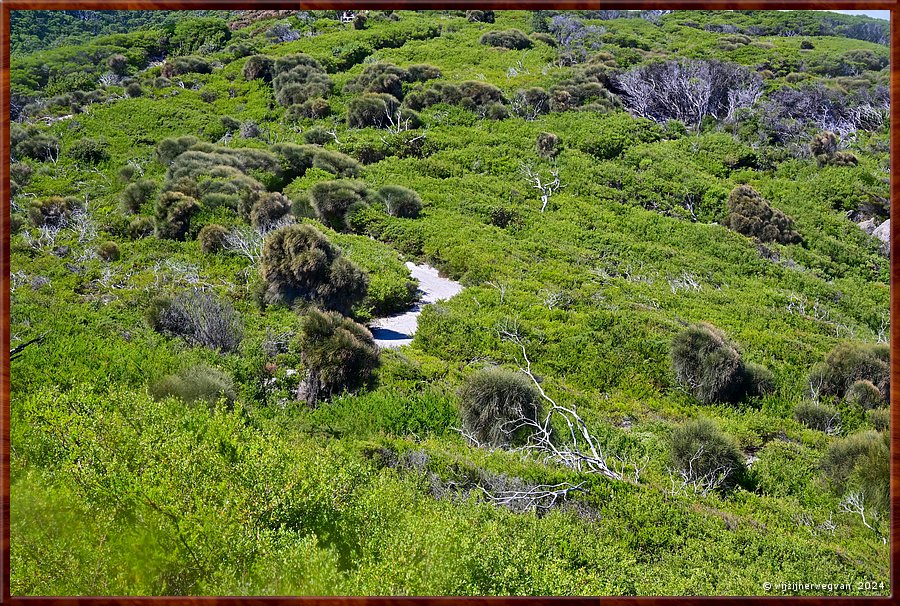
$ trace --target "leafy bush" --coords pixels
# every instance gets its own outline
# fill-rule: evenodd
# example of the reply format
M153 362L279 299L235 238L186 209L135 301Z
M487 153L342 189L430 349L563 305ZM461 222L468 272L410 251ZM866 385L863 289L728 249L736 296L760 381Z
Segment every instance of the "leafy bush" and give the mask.
M521 30L515 29L492 31L486 33L480 38L479 42L484 45L519 50L527 49L532 47L533 43Z
M346 180L337 180L316 183L310 190L308 195L310 204L318 219L331 228L338 230L348 229L347 216L349 212L360 206L367 205L371 195L364 183Z
M217 224L207 224L198 232L198 239L201 249L205 253L214 253L222 250L228 231L224 226Z
M120 251L118 245L112 241L106 241L99 245L97 252L99 257L103 260L109 262L114 261L118 261L120 257Z
M740 185L731 192L728 202L729 213L724 222L725 226L737 232L748 236L755 237L764 242L776 241L783 244L792 244L801 242L801 236L792 229L793 223L789 217L777 209L773 209L765 199L754 189L748 185Z
M85 138L74 142L68 149L68 155L77 161L92 164L96 164L109 159L108 146L104 140L89 138Z
M704 487L713 487L717 485L726 488L733 486L745 469L742 455L734 441L720 430L712 420L702 418L683 423L672 432L670 440L670 457L673 465L688 481L698 483Z
M383 187L378 190L378 197L384 205L386 212L390 215L395 217L410 218L416 218L421 210L422 202L418 194L414 191L404 187L395 185L389 185Z
M179 192L172 191L162 193L157 202L155 218L155 225L157 237L164 239L184 240L189 231L191 218L200 210L200 206L195 199Z
M885 344L870 344L846 342L838 345L827 354L824 361L815 365L810 371L808 382L813 396L831 396L843 399L854 383L861 380L866 380L872 383L881 394L882 401L888 402L890 377L889 368L889 347Z
M304 132L303 135L304 141L309 144L319 145L323 145L333 140L332 136L322 127L314 127Z
M559 154L560 138L556 135L552 133L543 132L538 135L536 143L536 149L538 154L543 157L550 159L554 158Z
M822 469L832 488L840 495L855 489L861 490L865 497L865 502L882 510L886 510L889 504L889 434L870 430L853 434L831 444L822 460Z
M165 376L151 386L149 390L152 397L158 400L171 397L178 398L188 403L192 403L200 401L214 404L223 399L230 405L235 401L236 395L231 377L219 370L208 366L200 364L183 370L176 374Z
M839 411L833 407L810 401L803 401L796 406L794 410L794 418L799 422L811 429L824 432L828 434L836 434L840 429L841 418Z
M858 406L867 410L875 408L883 404L885 399L879 389L870 380L862 379L854 382L847 391L845 395L846 402L852 405Z
M265 299L269 302L283 302L291 304L298 300L307 301L325 309L347 314L364 298L368 289L369 278L357 266L344 257L341 251L327 240L323 234L310 225L292 225L275 230L266 237L260 263L260 273L266 285Z
M151 199L156 191L157 185L154 181L146 179L142 179L128 185L122 192L121 197L121 205L123 212L130 213L139 213L142 205Z
M147 323L156 331L168 335L180 337L192 344L210 348L224 353L235 351L243 338L243 330L240 318L228 301L221 300L211 293L196 289L181 291L173 297L157 297L147 310Z
M736 402L748 395L758 395L771 389L771 373L756 364L749 371L737 349L720 330L706 322L688 327L673 339L670 352L671 363L678 382L695 397L704 403L723 402Z
M370 384L374 378L374 372L380 364L379 351L369 330L363 326L338 313L321 311L312 307L303 316L296 344L307 372L306 378L298 391L298 396L302 397L309 406L315 406L321 399L328 399L344 391L352 392Z
M539 393L530 380L521 373L498 367L493 367L478 371L469 377L460 390L461 410L463 429L482 444L497 447L523 444L531 433L527 427L522 427L520 421L541 422L541 401Z

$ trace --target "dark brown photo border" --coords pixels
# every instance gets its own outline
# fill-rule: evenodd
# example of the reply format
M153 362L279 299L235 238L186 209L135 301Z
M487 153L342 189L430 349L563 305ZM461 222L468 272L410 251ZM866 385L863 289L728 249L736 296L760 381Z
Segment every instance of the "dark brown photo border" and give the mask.
M27 606L113 605L182 604L271 606L292 604L313 605L392 605L531 604L538 606L561 604L572 606L634 604L778 604L787 602L810 605L844 603L859 605L896 603L900 549L900 535L895 528L900 499L900 358L891 355L890 433L891 509L890 566L891 597L760 596L755 597L350 597L10 597L10 359L10 207L9 200L10 127L10 10L88 10L295 9L311 10L353 8L408 10L413 9L466 9L523 10L546 9L575 10L609 9L744 10L891 10L890 82L891 100L889 123L891 155L890 317L900 319L900 294L896 289L900 281L900 183L898 177L900 145L900 0L853 1L803 0L610 0L549 2L536 0L318 0L301 2L236 0L0 0L0 198L2 205L0 216L0 379L0 559L0 603ZM893 353L900 344L900 323L893 321L890 327L889 342Z

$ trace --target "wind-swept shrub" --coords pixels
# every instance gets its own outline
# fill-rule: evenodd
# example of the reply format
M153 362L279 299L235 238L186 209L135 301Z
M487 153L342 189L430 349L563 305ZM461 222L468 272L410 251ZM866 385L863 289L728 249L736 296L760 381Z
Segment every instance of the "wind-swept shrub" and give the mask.
M370 384L380 363L379 351L369 330L360 324L337 313L310 308L303 317L296 343L308 375L298 390L298 395L310 406L315 406L320 400L328 399L342 392L353 392Z
M154 181L146 179L142 179L128 185L123 191L121 195L121 206L123 211L127 213L138 213L144 203L150 200L156 191L157 185Z
M415 191L398 185L389 185L383 187L378 190L378 197L384 205L386 211L390 216L405 218L416 218L421 210L422 204L421 199Z
M493 10L466 10L466 19L471 22L495 23L495 15Z
M347 315L365 296L368 289L368 276L347 258L320 232L310 225L291 225L273 231L266 238L260 262L260 273L266 285L265 300L269 302L284 302L290 305L299 300L312 303L327 310L332 310Z
M501 103L505 101L502 92L500 89L488 83L476 81L464 81L457 86L461 97L461 104L468 109L472 109L480 107L486 107L494 103Z
M162 140L157 144L156 151L156 156L159 162L164 166L170 165L174 159L195 145L199 143L199 138L190 135L174 138L167 138Z
M348 228L347 219L348 213L356 208L367 204L371 195L366 185L360 182L344 180L317 182L309 191L309 202L317 217L324 224L336 230L344 230Z
M518 50L524 50L532 47L533 43L521 30L515 29L492 31L486 33L480 38L479 42L484 45L504 48Z
M312 98L299 105L294 105L288 108L286 112L286 119L292 121L296 121L302 118L313 119L320 119L331 115L331 107L328 101L323 98Z
M889 347L885 344L877 344L873 345L861 343L846 342L838 345L828 353L824 361L815 365L810 372L808 382L814 400L820 396L830 396L843 399L857 381L865 380L871 382L879 391L884 402L888 401L890 380L889 365Z
M729 214L724 221L724 225L737 232L751 237L755 237L764 242L775 241L784 244L800 243L801 239L800 235L793 229L793 222L790 217L778 210L771 207L769 203L754 189L748 185L740 185L731 192L728 202Z
M354 158L339 152L318 147L314 151L312 159L312 167L324 170L340 177L354 177L358 175L360 171L360 165Z
M364 128L370 126L381 128L389 124L390 116L397 110L398 104L397 99L390 95L374 93L367 93L352 99L348 104L347 122L351 127Z
M889 467L889 434L870 430L852 434L831 444L822 460L822 469L832 488L840 495L856 488L864 493L865 503L885 511L889 504L889 482L890 478Z
M409 71L389 63L374 63L366 66L360 75L348 82L343 89L347 92L358 93L364 92L389 94L397 99L403 99L403 91L402 84L410 79Z
M673 465L688 482L695 483L699 488L708 489L719 487L726 488L733 486L745 469L741 453L734 441L726 435L709 419L699 418L684 423L672 432L670 440L670 457Z
M258 229L265 229L280 220L291 211L291 201L281 193L275 192L264 194L254 205L250 213L251 224Z
M809 145L810 151L817 161L819 166L854 166L858 164L858 160L853 153L837 150L838 143L837 136L832 132L825 131L815 135Z
M198 239L201 249L205 253L214 253L222 250L228 231L225 227L219 224L207 224L198 232Z
M147 323L156 331L167 335L181 337L190 343L227 353L237 350L243 336L243 329L239 316L228 302L217 298L214 294L196 289L179 292L173 298L157 297L147 311Z
M135 216L128 222L127 233L131 239L138 239L149 236L154 232L154 222L152 218L147 216Z
M126 95L131 98L135 98L139 97L143 95L144 91L140 84L136 82L132 82L126 86L125 91Z
M412 82L423 82L429 80L440 78L442 75L440 69L432 65L424 64L417 64L409 66L407 69L408 75L407 81Z
M824 432L830 435L837 433L840 429L841 418L838 410L833 407L810 401L803 401L796 406L794 410L794 418L800 423L812 429Z
M761 395L772 388L771 373L759 366L752 367L749 371L736 347L728 340L722 331L706 322L687 327L673 339L670 354L671 363L679 384L703 403L724 402L736 402L748 395Z
M437 82L426 88L417 88L406 95L404 100L404 104L411 109L418 111L439 103L445 103L451 105L459 104L462 99L462 95L459 87L455 84L444 82Z
M10 148L14 158L20 158L25 157L40 161L45 161L51 159L56 160L59 156L60 145L58 139L52 135L35 127L22 127L13 122L10 129Z
M191 218L200 210L200 206L195 199L179 192L170 191L162 193L157 202L155 218L156 235L160 238L178 240L184 240L190 227Z
M868 410L866 415L869 422L877 431L885 431L889 430L890 420L890 408L875 408L877 409Z
M234 402L236 395L231 377L219 370L208 366L200 364L185 369L176 374L165 376L150 387L149 391L152 397L158 400L170 397L178 398L187 403L202 401L210 404L214 404L223 399L230 405Z
M498 367L482 369L469 377L460 391L463 430L482 444L497 447L503 447L522 444L529 436L529 429L523 425L523 421L539 424L541 421L541 402L539 393L530 380L521 373Z
M273 76L272 83L277 100L281 105L288 106L303 103L314 98L327 97L331 92L333 84L324 69L318 61L303 53L282 57L276 60L271 70Z

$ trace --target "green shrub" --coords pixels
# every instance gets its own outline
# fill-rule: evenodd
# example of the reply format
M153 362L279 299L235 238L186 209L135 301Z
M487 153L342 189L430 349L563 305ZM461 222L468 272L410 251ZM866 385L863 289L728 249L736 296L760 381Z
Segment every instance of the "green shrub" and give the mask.
M309 202L317 217L324 224L336 230L348 230L347 215L352 209L359 206L368 204L371 195L364 183L346 180L318 182L309 191Z
M471 22L494 23L495 21L495 15L493 10L466 10L466 19Z
M224 226L217 224L207 224L198 232L198 239L201 249L205 253L210 254L222 250L228 231Z
M320 400L329 399L343 391L352 392L368 385L374 380L374 372L380 364L379 351L368 329L338 313L324 312L312 307L303 317L296 345L307 372L306 378L297 393L310 406L315 406Z
M72 216L75 211L82 208L81 200L72 196L63 197L57 196L34 200L28 208L28 214L30 222L36 227L48 226L53 227L62 227Z
M273 76L272 71L275 62L270 58L262 55L253 55L248 58L245 63L243 69L243 76L248 81L257 79L261 79L267 82L271 81Z
M410 82L423 82L429 80L440 78L442 75L440 69L432 65L424 64L416 64L408 67L407 70L408 76L407 80Z
M306 131L303 134L304 141L309 144L322 145L333 141L333 137L323 128L317 126Z
M283 218L290 212L291 206L291 202L287 197L280 193L272 192L263 195L253 206L250 213L251 224L258 229L265 229Z
M536 150L539 155L545 158L551 159L557 156L560 150L560 138L556 135L552 133L543 132L538 135L536 142Z
M74 142L68 149L68 155L77 161L90 164L97 164L109 159L108 146L106 142L101 139L85 138Z
M814 480L818 473L818 458L815 452L796 443L780 440L771 440L757 454L757 460L753 462L749 470L749 474L758 491L765 495L777 497L794 496L800 498L814 489Z
M103 260L109 262L114 261L118 261L120 257L120 251L118 245L112 241L106 241L99 245L97 252L99 257Z
M151 235L154 231L154 222L152 218L147 216L136 216L129 221L127 229L128 234L131 239L139 239Z
M205 365L200 364L183 370L176 374L165 376L151 386L149 390L152 397L158 400L171 397L178 398L188 403L192 403L200 401L213 404L223 399L230 405L234 402L236 395L231 377L219 370Z
M505 100L502 93L499 88L486 82L474 81L464 81L458 85L459 94L461 98L460 103L468 109L472 109L480 107L487 107L495 103L503 103Z
M163 65L161 69L161 75L166 78L172 78L176 76L191 73L208 74L212 72L212 68L209 62L203 58L194 56L182 56L168 59Z
M837 137L835 133L826 131L816 134L811 141L809 145L810 151L815 158L820 166L857 166L858 160L852 152L837 151L838 143Z
M840 495L853 490L861 490L865 497L865 502L882 510L888 509L889 501L889 434L870 430L857 433L836 441L830 445L822 461L822 469L832 488Z
M336 151L320 148L315 148L312 160L312 168L316 168L321 169L341 177L354 177L358 175L360 171L360 165L355 159L342 153Z
M395 185L389 185L383 187L378 190L378 197L384 205L386 211L390 216L405 218L415 218L418 216L422 206L422 201L418 194L414 191L404 187Z
M125 91L126 95L131 98L136 98L142 96L144 91L140 84L136 82L132 82L126 86Z
M538 423L542 422L541 400L540 395L530 380L524 374L498 367L482 369L471 375L460 389L461 413L464 431L486 446L501 447L524 444L532 432L523 422Z
M792 229L793 223L789 217L780 211L771 207L767 201L755 190L747 185L740 185L731 192L728 202L729 214L725 220L724 225L737 232L748 236L755 237L764 242L776 241L783 244L799 243L801 239L800 235Z
M167 138L162 140L157 144L156 151L156 156L159 162L164 166L170 165L178 156L199 143L199 138L189 135L176 138Z
M347 112L347 122L351 127L362 128L372 126L381 128L389 124L389 115L392 116L397 110L399 102L392 95L377 93L366 93L349 101ZM408 111L405 115L401 109L401 115L404 120L414 115Z
M890 424L890 408L876 408L867 411L867 419L872 426L878 431L888 431Z
M296 121L302 118L313 119L319 119L327 117L331 114L331 107L328 101L323 98L311 98L299 105L294 105L288 108L286 114L286 118L292 121Z
M403 99L403 82L410 80L410 75L408 71L390 63L375 63L365 66L361 74L347 83L344 90L353 93L381 93L390 95L397 99Z
M112 72L118 75L123 75L127 72L128 64L127 59L124 55L116 53L108 57L107 61L107 65Z
M515 29L492 31L486 33L480 38L479 42L484 45L519 50L527 49L532 47L533 43L521 30Z
M551 36L545 33L541 32L533 32L530 37L534 41L543 43L555 49L558 45L557 41Z
M845 342L838 345L827 354L824 361L815 365L811 370L808 381L812 397L831 396L841 399L845 397L853 384L861 380L868 380L879 390L883 402L888 402L890 385L889 358L889 347L885 344L872 344Z
M270 302L283 302L291 304L298 300L307 301L325 309L349 314L352 308L366 297L369 280L367 275L345 257L339 249L328 241L323 234L310 225L292 225L275 230L266 237L260 263L260 274L266 284L265 301Z
M121 206L124 213L139 213L142 205L151 199L156 191L157 185L154 181L146 179L142 179L128 185L123 191L121 195Z
M824 432L830 435L839 433L841 425L841 419L839 411L833 407L810 401L802 401L794 408L794 417L797 421L810 428L815 430Z
M190 228L191 218L200 210L200 206L195 199L179 192L170 191L162 193L157 202L155 218L155 225L157 237L164 239L184 240Z
M159 333L182 338L192 345L198 345L226 353L237 350L243 337L243 330L241 320L231 304L209 292L193 289L177 293L174 297L161 296L154 298L146 313L146 318L149 326Z
M751 397L761 397L774 391L775 387L774 375L770 370L763 366L752 362L745 362L744 366L745 384L746 394Z
M712 488L718 486L725 488L733 486L744 472L744 463L742 455L734 441L719 430L713 421L702 418L683 423L673 431L670 438L670 456L673 466L690 482L697 483L704 488Z
M852 405L858 406L867 410L875 408L883 404L885 399L877 387L870 381L865 379L861 379L854 382L847 391L845 395L846 402Z
M800 48L804 50L810 50L815 48L815 47L812 41L805 39L803 40L802 40L800 44Z

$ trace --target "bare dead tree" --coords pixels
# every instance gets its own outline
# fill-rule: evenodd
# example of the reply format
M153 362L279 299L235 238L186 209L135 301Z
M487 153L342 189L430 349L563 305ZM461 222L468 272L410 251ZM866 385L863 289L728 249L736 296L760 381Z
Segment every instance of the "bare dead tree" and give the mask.
M880 517L875 509L867 509L865 502L865 497L863 492L859 491L854 491L846 494L840 503L840 509L844 512L859 515L863 524L872 531L886 544L887 540L878 527ZM866 514L875 525L870 524Z
M688 461L687 468L677 469L668 468L670 483L670 494L677 495L689 492L695 495L704 497L721 487L733 470L729 465L721 465L710 471L702 473L694 469L695 463L699 462L704 451L702 444Z
M263 225L258 228L252 228L245 226L235 227L226 234L223 244L224 249L238 254L248 259L252 265L256 265L261 257L266 235L271 232L294 222L294 218L290 215L279 220Z
M526 487L521 490L508 490L493 492L489 491L479 484L478 487L491 504L506 507L515 511L532 510L539 512L546 512L556 505L558 501L565 499L572 493L582 491L585 481L575 485L568 482L550 485L545 484Z
M10 351L9 359L11 361L15 359L21 355L27 347L34 344L38 344L42 342L49 332L49 330L36 337L26 342L13 347Z
M547 206L552 195L566 186L561 184L558 168L551 168L549 177L543 176L540 172L535 170L531 164L521 164L521 170L526 179L531 183L533 188L539 190L542 202L541 211L543 213Z

